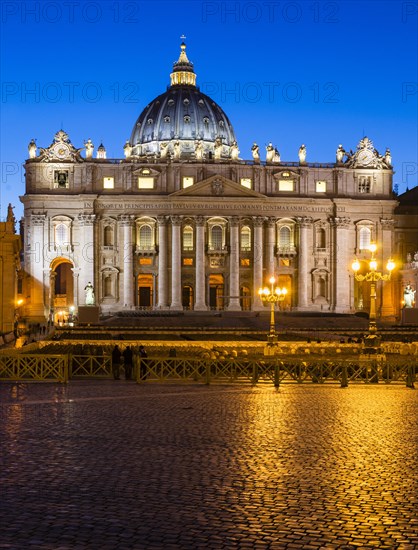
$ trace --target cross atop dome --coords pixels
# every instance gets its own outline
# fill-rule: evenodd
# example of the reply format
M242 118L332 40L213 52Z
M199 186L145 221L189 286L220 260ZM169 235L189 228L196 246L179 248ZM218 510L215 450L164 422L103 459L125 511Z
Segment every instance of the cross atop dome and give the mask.
M179 58L173 65L173 71L170 76L171 80L171 86L184 85L192 86L196 86L196 75L194 72L193 63L189 61L186 52L186 45L184 41L187 37L183 34L180 38L183 40L180 46L181 51Z

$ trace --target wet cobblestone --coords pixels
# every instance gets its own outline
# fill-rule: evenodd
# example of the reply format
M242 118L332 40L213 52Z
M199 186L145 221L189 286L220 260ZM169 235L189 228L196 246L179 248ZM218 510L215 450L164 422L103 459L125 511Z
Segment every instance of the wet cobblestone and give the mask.
M344 390L335 386L283 386L277 391L271 387L139 385L105 380L101 382L72 382L67 386L51 384L5 384L0 386L1 444L0 467L0 549L8 549L186 549L305 549L418 548L418 425L418 393L399 386L352 386Z

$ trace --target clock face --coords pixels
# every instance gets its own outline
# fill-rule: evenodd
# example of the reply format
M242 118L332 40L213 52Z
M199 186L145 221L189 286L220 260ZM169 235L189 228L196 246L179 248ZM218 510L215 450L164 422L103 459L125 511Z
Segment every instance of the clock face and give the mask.
M61 159L67 158L69 155L69 151L68 147L65 144L59 143L54 146L53 151L55 156Z
M373 159L373 153L370 151L360 151L357 158L358 160L358 162L364 165L368 165L368 164L372 163Z

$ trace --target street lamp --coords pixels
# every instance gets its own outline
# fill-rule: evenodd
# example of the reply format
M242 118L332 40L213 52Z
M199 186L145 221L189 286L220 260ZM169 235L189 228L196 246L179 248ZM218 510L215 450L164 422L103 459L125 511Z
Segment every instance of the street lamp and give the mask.
M286 296L288 291L285 287L282 288L274 286L276 280L273 275L269 280L270 284L270 288L266 287L259 289L258 293L264 305L270 304L270 331L268 337L268 343L271 344L277 342L277 336L275 328L275 304L279 302L283 301Z
M371 243L369 249L371 252L371 258L369 261L369 270L365 275L358 273L361 267L359 262L356 258L352 264L352 268L355 274L355 279L360 282L366 281L371 283L370 292L370 302L369 325L369 336L376 335L377 330L376 321L376 283L379 281L389 281L391 277L391 271L395 268L395 264L393 260L389 259L386 266L387 273L383 273L377 270L378 263L375 257L375 254L377 247L375 243Z

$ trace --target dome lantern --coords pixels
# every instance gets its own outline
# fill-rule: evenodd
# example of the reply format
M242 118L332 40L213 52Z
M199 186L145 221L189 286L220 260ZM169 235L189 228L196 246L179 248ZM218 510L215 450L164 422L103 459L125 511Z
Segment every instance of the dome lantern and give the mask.
M171 86L182 85L196 86L196 75L194 72L193 63L189 61L186 52L186 45L183 41L180 47L181 49L179 59L173 65L173 71L170 76L171 82Z

